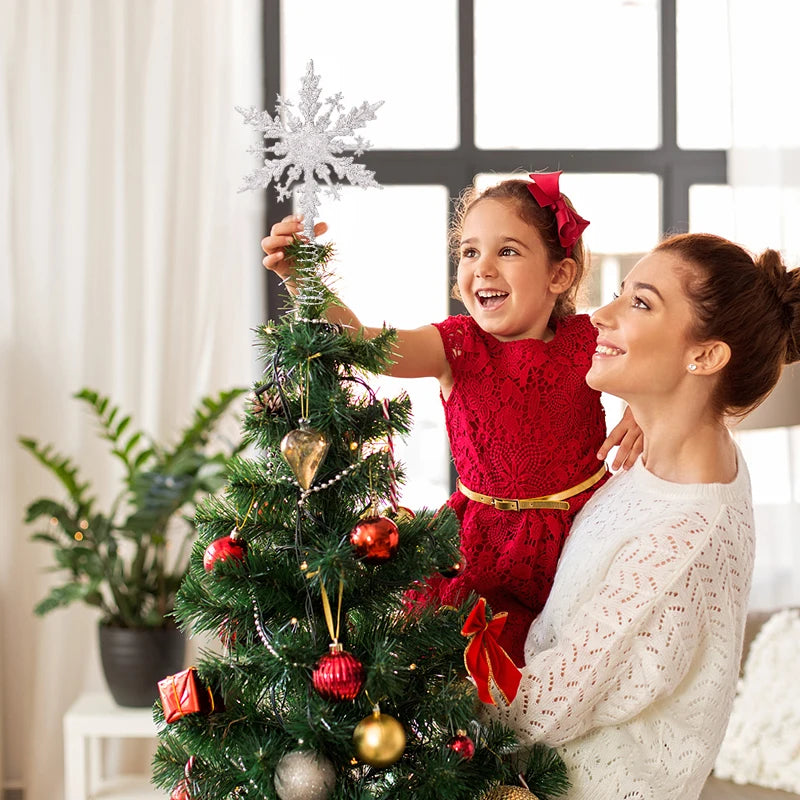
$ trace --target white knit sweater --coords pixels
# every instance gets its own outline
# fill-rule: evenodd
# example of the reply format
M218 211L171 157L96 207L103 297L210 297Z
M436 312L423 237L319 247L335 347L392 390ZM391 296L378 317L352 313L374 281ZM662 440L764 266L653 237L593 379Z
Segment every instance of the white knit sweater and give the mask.
M487 707L487 713L515 729L523 740L557 746L568 767L572 786L568 800L697 800L721 744L735 691L753 560L754 543L750 483L743 457L738 451L738 477L730 484L672 484L653 475L638 461L629 471L620 473L600 489L577 517L561 557L550 597L529 631L521 687L511 706Z

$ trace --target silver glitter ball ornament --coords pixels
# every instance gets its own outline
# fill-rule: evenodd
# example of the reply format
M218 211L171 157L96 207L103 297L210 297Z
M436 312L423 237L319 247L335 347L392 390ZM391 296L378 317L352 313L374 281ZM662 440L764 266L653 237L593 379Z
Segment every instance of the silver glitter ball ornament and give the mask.
M336 782L336 773L333 764L326 758L311 750L301 750L289 752L281 758L276 767L274 775L274 783L277 794L281 800L327 800L332 793Z

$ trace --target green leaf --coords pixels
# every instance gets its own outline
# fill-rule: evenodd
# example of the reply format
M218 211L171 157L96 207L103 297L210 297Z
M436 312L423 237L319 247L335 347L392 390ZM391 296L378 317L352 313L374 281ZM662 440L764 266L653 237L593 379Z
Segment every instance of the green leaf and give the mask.
M42 446L35 439L20 437L18 442L27 450L58 479L67 491L78 512L87 513L95 499L86 496L87 483L79 483L78 478L78 469L69 458L53 452L53 445Z
M35 606L34 610L36 614L41 616L57 608L66 606L72 603L83 599L89 588L79 583L72 582L53 588L47 596Z
M49 498L41 498L32 502L27 508L25 521L29 523L34 521L44 516L58 519L59 522L73 520L74 516L64 505ZM73 523L70 521L66 527L72 527Z
M31 535L31 539L37 541L41 541L57 545L61 544L60 540L54 536L50 534L42 532L38 532Z
M131 420L131 416L127 415L121 420L117 426L115 436L115 440L118 440L122 434L128 426Z
M129 439L123 451L126 456L130 454L131 450L135 447L142 437L142 432L135 432Z
M136 458L133 463L133 473L137 470L149 459L155 455L154 449L148 449L141 452L139 454Z
M121 459L125 465L130 476L138 467L137 463L130 460L133 448L144 434L140 431L132 433L127 443L123 444L122 439L123 434L129 426L132 419L130 415L126 415L116 423L117 417L121 413L118 406L110 406L109 398L100 396L96 391L86 388L75 394L75 397L89 404L97 417L98 422L103 432L103 437L113 443L112 454Z

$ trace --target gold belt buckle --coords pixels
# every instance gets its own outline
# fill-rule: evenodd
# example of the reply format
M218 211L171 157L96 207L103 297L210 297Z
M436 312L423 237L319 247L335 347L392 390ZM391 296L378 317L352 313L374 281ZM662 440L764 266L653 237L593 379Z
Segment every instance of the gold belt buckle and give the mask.
M512 499L492 498L492 504L495 509L506 511L520 511L519 500Z

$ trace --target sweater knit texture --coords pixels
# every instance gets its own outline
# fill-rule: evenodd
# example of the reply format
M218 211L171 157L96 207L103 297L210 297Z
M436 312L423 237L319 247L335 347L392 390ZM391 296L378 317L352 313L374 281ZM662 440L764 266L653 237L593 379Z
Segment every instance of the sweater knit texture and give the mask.
M487 714L514 728L524 742L542 742L557 747L567 765L572 787L566 798L574 800L697 800L719 750L735 693L754 555L754 531L749 475L739 450L737 477L729 484L675 484L648 473L640 458L629 471L617 474L593 496L576 519L561 556L550 598L528 633L521 688L511 705L486 706Z
M454 316L437 325L453 377L452 391L443 404L454 463L464 485L474 491L499 498L530 498L559 492L590 478L602 466L595 456L605 437L605 420L599 392L587 386L585 379L596 344L596 332L586 315L573 315L557 322L550 342L532 338L502 342L480 328L470 316ZM463 567L457 577L447 578L439 574L430 577L425 592L409 595L418 602L458 606L473 592L485 598L494 613L508 612L500 643L518 664L524 663L524 643L530 624L542 608L550 590L561 549L573 519L594 492L596 486L570 498L570 510L546 509L502 510L470 500L458 491L448 501L460 520Z

